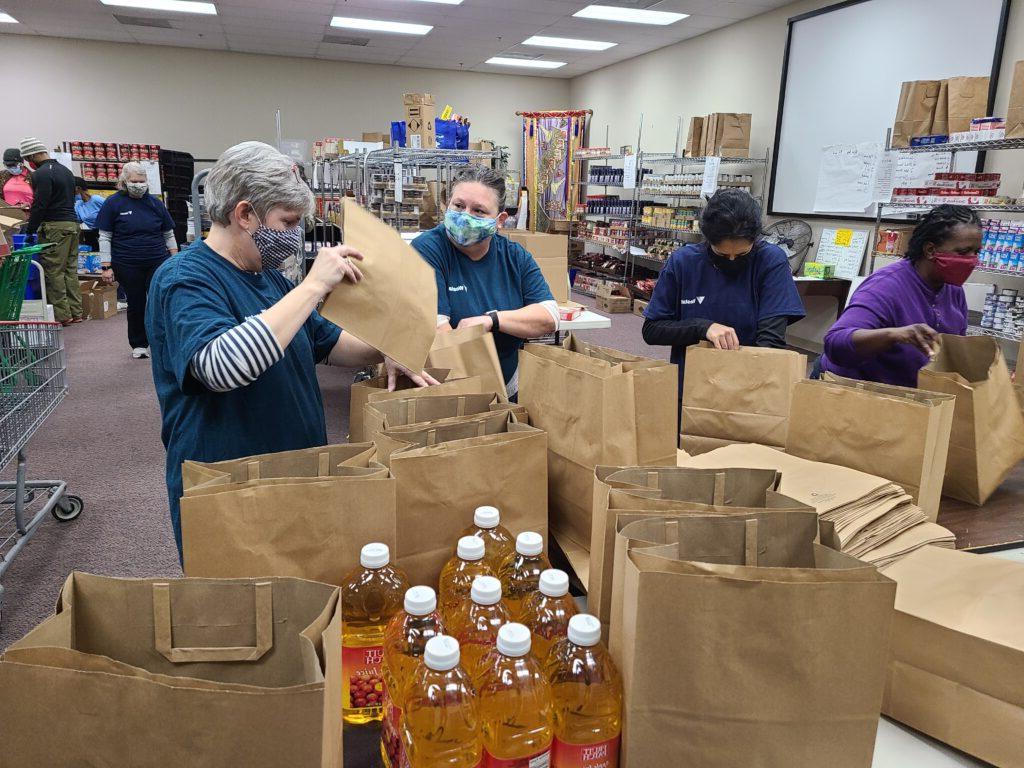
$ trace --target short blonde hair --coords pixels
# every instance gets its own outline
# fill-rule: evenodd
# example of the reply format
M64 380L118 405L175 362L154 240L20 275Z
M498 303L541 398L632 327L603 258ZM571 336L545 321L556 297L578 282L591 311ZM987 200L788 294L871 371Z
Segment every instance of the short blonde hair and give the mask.
M206 178L204 198L210 220L224 226L230 224L229 215L241 201L248 201L262 220L272 208L280 207L306 216L312 213L314 200L311 189L300 177L296 163L273 147L263 142L247 141L228 148L218 159Z
M137 174L146 175L146 168L140 162L132 161L122 165L119 177L116 183L116 190L123 192L127 192L127 188L126 184L129 176Z

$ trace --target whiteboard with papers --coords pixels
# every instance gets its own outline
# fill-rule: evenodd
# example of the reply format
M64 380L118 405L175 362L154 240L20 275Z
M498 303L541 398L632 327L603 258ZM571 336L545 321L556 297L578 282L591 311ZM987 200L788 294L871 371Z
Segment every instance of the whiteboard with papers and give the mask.
M836 278L853 279L859 275L863 261L869 233L865 230L827 228L822 230L815 260L818 263L835 265L835 274Z

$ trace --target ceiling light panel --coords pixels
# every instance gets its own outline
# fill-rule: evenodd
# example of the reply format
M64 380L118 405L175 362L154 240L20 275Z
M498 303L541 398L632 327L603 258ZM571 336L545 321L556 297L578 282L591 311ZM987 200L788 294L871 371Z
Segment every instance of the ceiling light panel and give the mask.
M140 9L211 15L217 15L215 4L211 2L201 2L194 0L100 0L103 5Z
M686 18L689 14L601 5L590 5L572 15L575 17L606 21L654 25L669 25Z
M331 20L331 26L341 28L400 34L417 35L426 35L434 28L430 25L357 18L336 16Z
M411 0L417 2L425 2L438 4L453 5L460 5L464 0Z
M587 51L602 51L614 47L618 43L589 40L557 37L533 36L523 41L523 45Z
M20 23L10 15L4 12L0 12L0 23Z
M485 63L493 65L519 67L541 69L554 69L566 66L566 62L539 60L522 59L503 57L493 57L488 59Z

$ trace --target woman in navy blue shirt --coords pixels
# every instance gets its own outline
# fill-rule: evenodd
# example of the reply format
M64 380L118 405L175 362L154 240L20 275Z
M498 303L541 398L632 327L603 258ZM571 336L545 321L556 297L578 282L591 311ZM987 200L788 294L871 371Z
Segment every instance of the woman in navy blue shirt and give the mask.
M760 205L747 192L737 189L722 189L711 198L701 213L700 224L705 242L684 246L673 253L663 268L644 316L643 339L650 345L672 345L671 361L679 366L679 396L681 400L686 347L707 340L720 350L737 349L741 346L784 347L787 326L806 315L785 254L779 247L760 240L761 226Z
M153 374L162 414L162 438L167 450L166 474L172 524L180 554L181 548L179 501L182 494L181 464L184 460L216 461L323 445L327 442L323 405L315 371L316 363L355 367L381 362L382 354L321 317L315 309L342 279L357 283L362 275L354 262L363 256L345 245L320 250L305 280L294 286L278 271L284 260L298 251L304 240L303 220L313 209L313 193L300 179L293 161L262 142L245 142L225 150L206 178L205 201L212 224L208 238L196 242L155 271L150 291L145 324L152 347ZM419 387L435 382L426 375L414 375L387 359L388 379L405 372Z
M102 280L111 284L115 278L124 290L128 302L127 315L128 339L133 358L149 358L149 344L145 327L146 302L150 282L156 270L169 256L178 253L178 248L173 231L173 222L163 202L149 193L145 168L138 161L123 164L117 184L117 192L104 202L95 220L103 269Z

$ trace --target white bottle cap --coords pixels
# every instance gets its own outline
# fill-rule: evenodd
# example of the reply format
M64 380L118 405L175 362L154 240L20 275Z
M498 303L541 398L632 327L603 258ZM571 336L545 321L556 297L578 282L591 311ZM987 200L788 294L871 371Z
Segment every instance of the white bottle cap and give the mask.
M380 543L369 543L362 547L360 555L360 563L363 568L367 568L376 569L381 568L389 564L390 556L389 548L386 544Z
M406 613L415 616L425 616L435 611L437 605L435 592L432 588L425 586L415 586L406 591L404 601L404 609Z
M542 594L549 597L560 597L564 596L568 593L569 581L567 574L563 571L558 569L546 569L541 573L539 583L539 589Z
M543 550L543 540L539 533L529 531L518 534L516 541L516 552L525 556L536 556L541 554Z
M500 602L502 594L501 582L496 578L489 576L479 576L474 579L471 589L471 598L474 603L487 606L494 605Z
M568 637L571 643L580 646L593 646L599 643L601 636L601 628L600 621L594 616L587 614L579 614L570 618L568 626Z
M500 522L500 512L496 507L490 506L481 506L476 509L474 515L474 524L480 528L489 529L497 527Z
M457 557L466 561L477 561L483 559L485 552L485 544L483 539L473 536L465 536L458 539L457 550Z
M531 633L527 627L518 623L507 623L500 627L497 638L497 649L502 655L513 657L521 657L527 655L531 649Z
M455 638L444 635L436 635L427 641L424 654L424 661L428 668L435 671L447 671L452 669L460 663L460 648L459 643Z

